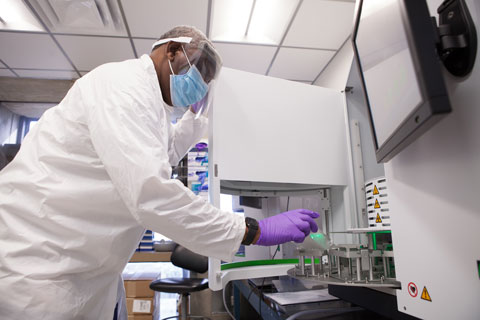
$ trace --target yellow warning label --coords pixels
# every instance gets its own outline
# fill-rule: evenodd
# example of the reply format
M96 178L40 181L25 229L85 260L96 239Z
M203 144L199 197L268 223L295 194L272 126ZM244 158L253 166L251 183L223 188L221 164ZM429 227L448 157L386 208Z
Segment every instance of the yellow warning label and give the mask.
M432 302L432 300L427 290L426 286L424 286L421 297L421 299L426 300Z
M373 195L378 195L379 193L378 189L377 188L375 184L374 186Z
M376 209L380 209L380 205L378 201L378 199L376 199L375 202L374 208Z
M377 223L382 223L382 220L379 214L380 213L377 213L376 222Z

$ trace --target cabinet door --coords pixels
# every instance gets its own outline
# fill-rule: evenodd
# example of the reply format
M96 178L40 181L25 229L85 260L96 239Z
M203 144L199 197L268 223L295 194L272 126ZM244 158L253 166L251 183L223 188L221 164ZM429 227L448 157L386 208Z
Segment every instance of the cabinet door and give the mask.
M347 185L347 158L344 101L343 94L333 90L226 68L223 67L215 92L213 109L211 113L211 128L210 147L213 151L210 158L210 163L216 166L217 177L222 180L231 180L330 185Z

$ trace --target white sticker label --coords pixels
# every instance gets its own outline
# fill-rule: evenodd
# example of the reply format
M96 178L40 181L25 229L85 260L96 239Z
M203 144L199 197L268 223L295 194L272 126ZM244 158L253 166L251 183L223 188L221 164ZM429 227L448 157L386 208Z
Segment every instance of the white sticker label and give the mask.
M149 300L134 300L133 303L133 312L136 313L150 313L151 311L151 301Z

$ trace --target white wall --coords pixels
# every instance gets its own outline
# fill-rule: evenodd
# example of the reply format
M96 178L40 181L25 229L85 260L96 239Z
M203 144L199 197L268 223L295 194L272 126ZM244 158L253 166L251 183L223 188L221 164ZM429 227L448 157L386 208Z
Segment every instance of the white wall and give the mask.
M471 75L464 79L456 79L447 75L447 84L450 95L453 112L386 164L385 168L390 198L390 209L396 213L392 215L392 231L396 262L397 278L401 281L403 290L399 291L397 295L399 310L426 319L480 319L480 278L477 262L480 258L480 92L480 60L478 55L475 68ZM470 11L480 35L480 2L476 0L467 0ZM420 291L417 297L413 298L408 294L407 287L409 282L414 282ZM442 0L428 0L431 16L437 16L436 10ZM420 297L425 285L433 302L424 301Z

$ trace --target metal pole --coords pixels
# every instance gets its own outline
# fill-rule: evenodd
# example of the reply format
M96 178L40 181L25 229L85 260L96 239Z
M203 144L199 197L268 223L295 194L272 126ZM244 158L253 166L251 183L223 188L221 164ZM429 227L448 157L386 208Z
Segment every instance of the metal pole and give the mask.
M370 256L369 259L369 280L372 281L373 281L373 257Z
M333 260L332 262L332 257L329 253L328 258L328 275L330 276L332 273L332 268Z
M389 273L390 269L390 264L388 256L386 259L387 273L390 277L390 271Z
M341 258L339 257L337 257L337 268L338 278L341 279Z
M325 272L324 273L323 259L323 255L319 257L320 269L320 274L324 274Z
M315 268L315 257L313 256L311 256L311 275L314 276L316 275Z
M374 249L373 246L373 237L371 233L369 233L368 235L367 233L368 243L368 248L369 250L373 250Z
M186 320L187 318L187 312L188 296L186 294L182 294L181 309L181 320Z
M305 256L301 255L303 256L299 256L299 263L300 275L305 275Z
M348 258L348 265L349 273L350 277L348 278L352 279L353 277L353 271L352 262L352 258Z
M325 211L325 216L326 234L329 238L330 237L330 233L329 220L329 210L325 210L324 213Z
M388 278L388 273L386 261L386 257L384 255L382 258L383 261L384 275L385 278Z
M358 257L356 259L356 267L357 277L357 281L361 281L361 259L362 258Z

